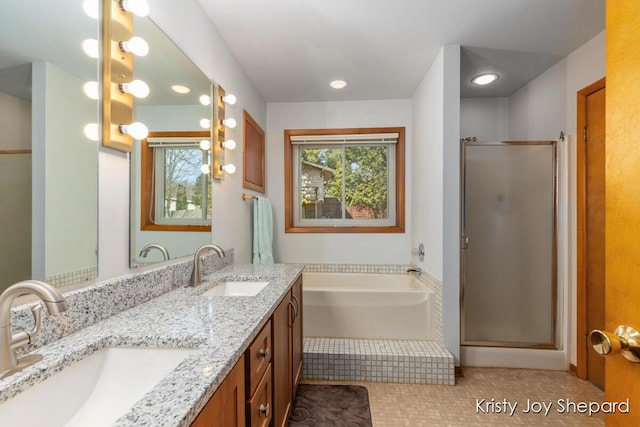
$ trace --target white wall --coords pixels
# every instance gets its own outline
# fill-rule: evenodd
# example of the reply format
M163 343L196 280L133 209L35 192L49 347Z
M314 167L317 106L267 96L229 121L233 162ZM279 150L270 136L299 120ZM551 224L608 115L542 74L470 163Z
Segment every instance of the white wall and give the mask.
M267 108L266 151L266 196L271 199L274 215L274 256L277 262L342 263L386 264L405 264L409 262L411 250L411 166L407 163L405 180L406 194L406 204L405 233L372 234L364 233L284 233L284 129L310 129L402 126L406 127L406 158L411 160L411 100L381 100L379 101L360 101L297 103L269 103Z
M509 119L509 98L462 98L460 108L460 134L462 138L471 137L475 137L480 141L492 141L505 140L509 139L508 135Z
M242 110L246 109L264 129L266 121L266 104L236 60L197 0L172 1L150 0L150 17L207 76L224 87L228 93L234 93L238 98L238 104L227 109L227 116L236 118L241 124ZM99 195L99 244L100 250L99 279L105 279L129 272L129 172L128 155L101 147L99 165L100 190ZM242 155L240 149L227 157L239 167L235 175L213 185L213 210L212 241L226 248L234 247L235 262L249 262L251 258L250 217L249 204L242 201ZM241 129L228 132L229 136L241 142Z
M425 244L425 260L421 263L414 257L412 261L436 278L442 280L443 292L443 343L453 354L458 364L460 354L459 321L459 293L460 289L459 272L459 218L460 204L459 183L460 95L459 90L460 46L448 46L443 48L414 94L412 101L412 117L414 129L412 145L414 152L412 158L413 203L412 212L412 247L417 247L420 242Z

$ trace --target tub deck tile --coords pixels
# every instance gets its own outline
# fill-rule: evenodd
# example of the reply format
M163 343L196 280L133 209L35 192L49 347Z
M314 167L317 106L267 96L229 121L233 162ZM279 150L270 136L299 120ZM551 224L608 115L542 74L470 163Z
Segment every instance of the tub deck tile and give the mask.
M304 340L304 360L302 376L308 379L365 381L382 382L455 385L455 372L454 359L450 352L434 341L390 340L374 339L313 338L307 337Z

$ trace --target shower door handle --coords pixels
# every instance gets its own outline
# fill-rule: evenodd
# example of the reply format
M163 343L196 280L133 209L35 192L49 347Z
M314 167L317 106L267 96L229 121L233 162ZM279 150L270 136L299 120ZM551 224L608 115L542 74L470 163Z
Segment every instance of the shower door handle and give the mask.
M469 237L467 236L462 236L461 239L461 245L462 249L468 249L469 241Z
M618 354L622 354L626 359L632 362L640 362L640 332L631 327L622 325L616 328L614 333L598 330L594 330L590 332L589 337L591 345L595 352L602 356L609 356Z

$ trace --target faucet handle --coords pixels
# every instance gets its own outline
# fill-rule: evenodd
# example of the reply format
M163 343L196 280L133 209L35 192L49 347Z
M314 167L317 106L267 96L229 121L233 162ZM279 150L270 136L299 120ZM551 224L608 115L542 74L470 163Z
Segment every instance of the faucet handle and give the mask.
M30 343L33 337L34 337L39 333L41 328L42 314L43 307L40 303L31 308L32 313L34 321L34 328L30 331L21 331L11 336L11 348L14 349L22 347Z

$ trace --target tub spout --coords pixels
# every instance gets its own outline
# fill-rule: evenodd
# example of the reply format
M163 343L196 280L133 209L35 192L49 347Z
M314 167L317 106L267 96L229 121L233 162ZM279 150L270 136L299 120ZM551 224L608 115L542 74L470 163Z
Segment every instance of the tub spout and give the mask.
M407 273L416 273L418 276L421 275L423 270L421 268L417 267L413 267L406 270Z

